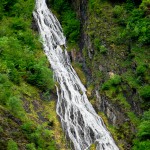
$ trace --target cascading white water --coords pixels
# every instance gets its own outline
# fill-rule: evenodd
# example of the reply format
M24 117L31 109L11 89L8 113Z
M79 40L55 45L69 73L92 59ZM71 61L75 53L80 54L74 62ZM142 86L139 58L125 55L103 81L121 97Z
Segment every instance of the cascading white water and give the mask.
M62 126L66 134L74 144L74 150L87 150L93 142L97 144L96 150L119 150L110 134L107 130L102 120L96 113L92 106L88 100L86 94L86 90L71 65L69 59L66 49L65 37L64 37L62 29L60 24L56 17L51 13L46 4L45 0L36 0L36 5L35 10L33 14L38 26L41 37L42 37L44 50L47 56L52 68L53 69L56 81L60 84L59 90L57 87L58 101L56 110L61 120Z

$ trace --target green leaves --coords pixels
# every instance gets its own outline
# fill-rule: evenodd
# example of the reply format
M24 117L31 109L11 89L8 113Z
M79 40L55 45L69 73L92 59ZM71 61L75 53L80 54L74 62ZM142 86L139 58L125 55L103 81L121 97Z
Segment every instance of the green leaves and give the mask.
M150 114L150 110L146 112L145 112L142 118L141 122L138 127L137 137L134 141L134 143L133 150L144 150L148 149L146 150L150 149L150 116L149 118Z
M23 112L24 114L24 109L22 105L22 101L18 98L14 96L13 96L9 98L7 102L7 105L11 112L16 115L18 116L22 114Z
M69 10L67 11L62 14L62 24L64 32L67 38L70 43L74 43L74 42L78 41L80 30L80 23L76 18L76 14L71 10Z
M141 97L142 97L146 100L149 100L150 98L150 86L148 85L146 85L142 87L141 88L139 92Z
M8 141L7 150L18 150L18 147L16 142L11 139L11 140Z
M126 29L124 31L124 35L130 35L130 38L135 41L136 39L139 43L144 44L148 44L150 41L150 22L148 17L146 16L144 16L144 11L140 9L133 9L127 22Z
M80 29L80 22L77 18L75 13L72 8L71 3L70 4L69 0L50 0L51 5L54 10L60 15L60 21L62 24L63 29L68 42L71 44L72 44L76 43L79 39Z
M120 84L121 82L121 77L119 75L115 75L108 80L102 85L102 90L108 90L111 86L115 86L114 87Z
M34 85L39 87L42 90L47 91L45 90L50 90L54 89L53 73L52 72L50 69L44 66L40 63L36 64L33 64L33 65L29 67L27 78L27 82L28 82Z
M37 120L31 119L32 118L38 118L38 111L36 117L35 117L33 112L27 112L27 107L34 106L29 104L34 98L37 102L40 98L39 93L47 92L50 96L50 90L54 89L53 75L46 57L42 51L42 46L39 41L37 33L31 30L32 18L32 13L34 4L34 0L1 0L0 5L0 106L2 114L2 125L8 124L8 128L0 131L4 137L5 141L0 142L5 146L4 149L11 150L18 150L17 142L20 143L20 141L16 139L21 135L21 142L24 138L26 142L20 145L19 143L19 148L23 147L28 150L44 149L45 150L56 149L55 146L56 145L52 137L53 134L49 131L47 126L40 129L35 126L38 124ZM44 109L44 106L40 107L39 105L39 110L40 108ZM17 129L11 132L10 129ZM20 129L19 126L20 124L23 124ZM43 104L41 98L41 105ZM30 83L31 85L27 84Z
M11 36L10 37L6 36L0 38L0 47L1 53L0 51L2 63L3 65L4 61L6 65L9 70L9 79L14 82L14 83L19 85L22 79L33 85L36 86L42 90L46 91L54 88L53 74L46 62L47 62L46 57L41 56L38 54L36 59L35 55L37 54L38 50L40 47L38 43L38 38L33 35L29 29L27 31L25 23L22 27L21 25L17 26L18 25L13 26L13 30L15 30L17 35Z
M24 133L25 133L27 138L31 143L26 145L27 150L34 150L36 148L46 150L55 150L56 148L55 141L51 138L53 138L53 133L52 131L47 129L44 125L34 126L36 125L31 123L33 122L28 122L24 124L21 127Z

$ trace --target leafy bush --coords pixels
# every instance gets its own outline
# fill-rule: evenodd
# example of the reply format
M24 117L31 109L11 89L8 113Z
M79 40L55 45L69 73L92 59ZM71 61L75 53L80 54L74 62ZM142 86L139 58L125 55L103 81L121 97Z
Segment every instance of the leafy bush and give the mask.
M37 64L35 64L29 67L27 79L27 81L33 85L37 86L42 90L47 91L45 90L50 90L54 89L54 86L53 75L52 71L48 68L39 63Z
M31 122L28 122L24 123L21 127L21 128L27 135L30 134L35 131L35 127L33 123Z
M114 87L120 84L121 82L121 77L119 75L115 75L108 80L104 82L102 86L102 90L108 90L111 86L115 86Z
M8 141L7 150L18 150L18 147L16 142L11 139L11 140Z
M97 38L95 38L94 41L94 47L99 51L101 52L99 53L105 54L107 52L107 48L103 45L101 43L99 39Z
M145 11L144 12L148 13L150 4L150 1L148 0L142 0L142 2L140 6L141 9Z
M50 8L51 7L60 14L61 14L63 10L63 13L65 11L71 8L70 7L70 6L68 2L70 1L67 0L48 0L49 2L48 3L50 4Z
M101 45L100 48L100 53L105 54L107 52L107 48L103 45Z
M77 41L78 41L80 30L80 22L76 19L76 15L72 10L68 10L63 13L62 14L62 26L65 34L68 40L68 42L73 43Z
M138 130L136 138L134 141L134 145L132 149L135 150L144 150L148 149L146 150L150 149L150 110L146 112L145 112L141 120L141 122L138 127Z
M21 129L22 127L23 132L25 132L26 136L30 141L31 142L33 143L26 145L26 148L29 150L33 148L33 149L35 148L47 150L55 150L56 148L55 141L52 139L53 135L52 131L47 129L43 126L37 126L37 127L33 124L30 122L27 123L23 125L22 125ZM31 126L31 130L30 128Z
M26 26L26 23L23 18L20 17L20 18L15 17L13 18L12 18L11 22L12 20L11 28L14 30L25 30Z
M121 35L122 35L122 39L125 40L125 39L128 40L136 41L140 43L141 44L149 44L150 42L150 29L149 31L150 22L148 17L144 16L144 11L140 9L133 9L133 10L130 14L130 16L127 21L126 29L123 31Z
M9 79L15 83L16 84L20 84L21 80L24 79L31 84L32 84L38 87L42 90L49 90L54 88L53 75L51 70L47 66L46 62L46 58L44 56L44 60L42 57L40 61L35 58L32 51L33 50L38 47L36 45L32 39L32 35L29 39L29 40L25 37L28 37L25 35L26 36L22 39L19 37L21 40L21 41L15 37L4 37L0 38L0 47L2 50L2 55L3 60L7 63L7 67L9 68ZM24 43L25 44L30 45L27 47L26 45L25 47L21 45L24 38L26 39ZM27 34L28 35L28 32L24 32ZM30 42L31 39L32 42ZM31 46L32 48L29 47ZM24 53L23 55L21 54Z
M119 25L126 26L127 18L127 14L126 10L123 6L119 5L115 5L115 7L113 9L113 17L116 18L116 21Z
M31 143L26 145L26 150L36 150L35 145L34 143Z
M113 14L115 18L117 18L121 16L124 12L124 8L123 7L119 5L115 5L115 7L113 9Z
M88 6L90 10L93 10L96 2L95 0L89 0L88 2Z
M135 4L133 0L126 0L126 6L125 4L126 10L131 11L132 11L135 6Z
M13 96L14 97L10 97L7 102L7 105L11 112L18 116L21 115L21 116L24 115L24 109L22 105L22 101L18 98Z
M150 99L150 86L148 85L146 85L142 87L141 88L139 91L140 96L146 100Z
M145 73L147 69L146 65L139 65L136 69L137 76L138 75L144 75L144 73Z
M71 44L73 44L77 42L79 38L80 30L80 21L78 20L69 0L50 0L50 2L49 2L54 10L60 15L60 21L61 23L65 34L68 42Z

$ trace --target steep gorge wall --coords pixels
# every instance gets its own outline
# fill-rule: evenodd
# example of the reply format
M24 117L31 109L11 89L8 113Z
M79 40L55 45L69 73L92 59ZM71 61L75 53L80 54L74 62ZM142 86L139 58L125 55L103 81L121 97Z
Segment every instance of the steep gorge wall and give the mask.
M79 18L80 18L81 22L81 34L79 46L81 51L75 53L73 52L70 54L74 61L82 63L82 67L86 75L88 81L87 88L92 87L92 95L88 98L94 100L94 105L96 110L102 112L107 116L109 123L114 126L117 134L116 134L118 141L122 148L127 150L131 148L132 144L132 140L134 136L135 132L135 128L134 119L136 120L135 113L138 117L142 112L138 100L140 98L135 88L131 88L123 79L116 87L115 91L110 92L101 90L103 83L107 80L111 79L115 75L120 75L120 74L125 76L128 69L124 64L124 63L128 57L128 52L131 46L127 43L120 45L115 44L110 38L117 36L117 32L118 24L114 21L113 16L112 10L113 8L112 4L105 2L102 4L97 6L97 9L90 10L88 6L88 0L76 0L72 2ZM96 47L96 39L100 45L105 48L107 52L101 53ZM136 63L132 62L129 67L134 71L136 67Z

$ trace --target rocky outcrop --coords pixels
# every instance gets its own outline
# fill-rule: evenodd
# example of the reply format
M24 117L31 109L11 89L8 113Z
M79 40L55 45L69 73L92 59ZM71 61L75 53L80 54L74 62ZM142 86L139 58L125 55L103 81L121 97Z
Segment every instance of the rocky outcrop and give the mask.
M142 113L139 102L134 99L140 99L137 92L133 87L133 89L127 85L125 81L122 81L124 85L115 93L122 91L122 95L125 99L126 103L129 108L126 108L122 102L118 100L111 100L114 98L112 93L112 97L104 92L101 91L100 87L104 81L108 80L112 76L116 74L124 74L127 70L127 68L121 66L121 63L127 59L128 59L128 50L129 46L124 44L120 46L118 46L111 42L110 43L109 39L111 32L115 37L118 31L113 29L118 25L112 20L112 4L104 4L101 8L97 8L97 10L92 10L96 12L95 13L94 19L90 18L91 17L88 11L88 0L76 0L72 2L79 18L80 18L81 22L81 34L79 46L80 47L80 51L76 53L75 51L71 52L72 61L79 62L83 64L83 70L88 79L88 84L91 83L94 87L92 96L95 97L96 94L96 110L103 112L107 116L109 123L115 127L118 132L123 137L118 137L123 145L123 149L130 150L132 144L131 142L135 132L135 126L131 119L132 113L138 115ZM95 47L94 42L95 38L98 38L103 47L107 48L107 52L99 55ZM135 70L134 64L130 66ZM99 76L96 74L100 74ZM85 53L86 50L86 55Z

